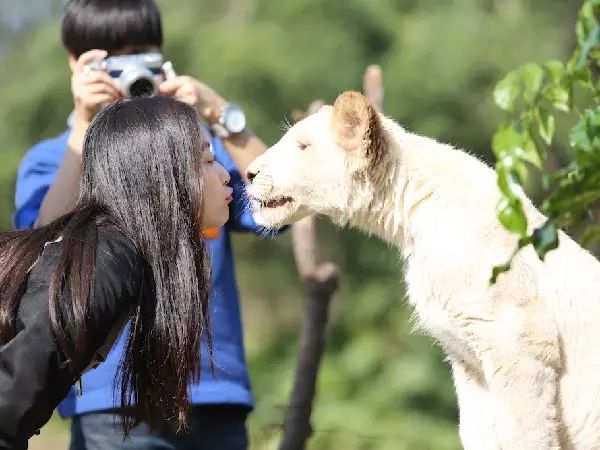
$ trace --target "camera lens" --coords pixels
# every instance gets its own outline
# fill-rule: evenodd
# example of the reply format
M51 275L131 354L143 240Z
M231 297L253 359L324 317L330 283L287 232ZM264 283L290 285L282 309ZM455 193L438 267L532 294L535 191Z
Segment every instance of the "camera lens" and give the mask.
M131 83L129 89L129 93L131 97L138 97L153 96L155 89L154 85L152 81L146 78L140 78Z
M151 96L157 93L158 87L153 77L153 73L148 68L141 66L132 64L125 67L119 78L119 84L124 95L130 97L138 97Z

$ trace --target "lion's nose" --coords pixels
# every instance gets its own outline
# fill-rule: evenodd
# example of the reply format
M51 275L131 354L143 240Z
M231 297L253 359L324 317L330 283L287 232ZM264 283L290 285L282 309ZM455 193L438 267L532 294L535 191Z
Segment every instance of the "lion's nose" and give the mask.
M249 168L246 172L246 176L250 184L253 182L254 178L258 175L259 171L260 170L254 170L251 168Z

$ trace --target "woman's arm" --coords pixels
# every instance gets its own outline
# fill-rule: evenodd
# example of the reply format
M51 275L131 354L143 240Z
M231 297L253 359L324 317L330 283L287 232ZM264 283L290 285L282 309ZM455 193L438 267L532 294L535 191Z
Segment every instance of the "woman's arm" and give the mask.
M68 245L68 241L47 246L42 255L31 271L25 292L20 301L16 322L16 336L0 349L0 448L25 448L29 438L48 421L54 409L67 393L74 382L90 364L104 345L111 332L129 312L131 308L139 299L142 289L144 274L142 258L132 242L120 233L113 231L100 231L98 238L94 275L94 285L93 294L89 300L89 318L86 326L88 345L85 354L80 356L77 364L71 363L59 346L53 333L49 318L48 285L62 245ZM64 296L60 296L64 303L70 300ZM66 324L67 333L70 327Z
M145 277L144 260L140 252L132 241L115 228L110 228L99 232L96 259L96 266L94 272L94 294L90 301L90 314L88 326L93 333L90 343L95 353L92 358L100 351L101 361L105 358L129 317L131 310L141 298Z

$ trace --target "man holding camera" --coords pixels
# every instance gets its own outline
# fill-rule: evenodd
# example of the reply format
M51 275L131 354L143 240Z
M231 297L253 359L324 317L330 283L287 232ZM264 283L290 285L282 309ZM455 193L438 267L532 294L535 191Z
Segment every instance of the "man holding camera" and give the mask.
M69 55L74 109L66 131L58 137L40 142L30 150L21 162L17 179L15 225L20 228L46 224L68 211L74 203L78 188L84 135L93 117L103 106L131 93L141 86L141 90L173 97L195 106L212 132L210 138L215 157L230 173L234 194L230 222L216 232L208 242L212 256L213 288L211 301L215 375L211 373L211 362L203 356L201 382L190 387L194 411L189 432L176 433L168 428L152 431L144 424L134 429L129 437L123 438L115 411L121 406L113 391L113 385L124 348L126 329L105 361L82 377L81 392L74 391L60 404L59 411L63 417L72 417L71 450L157 449L244 450L249 444L244 420L254 404L244 354L239 302L229 237L230 230L261 232L246 206L243 175L249 163L266 149L264 144L246 128L242 109L227 101L208 86L189 76L176 76L170 66L161 67L162 28L160 12L153 0L69 0L65 7L62 25L62 41Z

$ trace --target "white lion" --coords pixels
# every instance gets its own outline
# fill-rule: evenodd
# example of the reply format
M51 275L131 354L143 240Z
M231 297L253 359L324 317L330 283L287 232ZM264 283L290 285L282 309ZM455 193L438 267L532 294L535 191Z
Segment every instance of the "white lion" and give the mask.
M248 191L258 218L268 227L279 227L313 213L330 217L335 223L359 228L398 247L404 255L409 302L415 307L420 326L441 343L451 363L460 410L460 436L464 447L471 450L600 449L600 263L565 234L559 233L560 246L541 262L530 247L519 252L509 273L501 274L496 285L489 284L492 267L506 261L517 244L516 238L500 226L494 210L500 196L494 170L465 152L409 132L376 111L360 93L347 92L339 96L333 107L327 106L288 129L283 138L250 166L248 173L251 184ZM531 226L538 226L546 220L523 195L524 206Z

